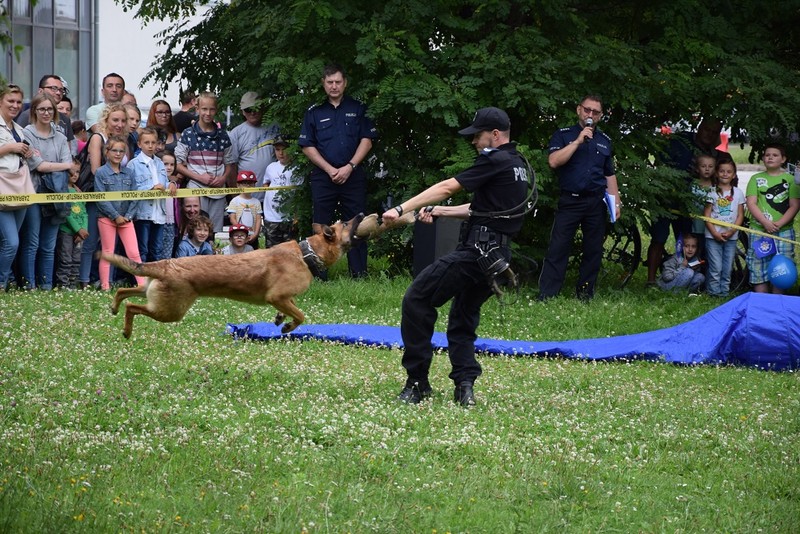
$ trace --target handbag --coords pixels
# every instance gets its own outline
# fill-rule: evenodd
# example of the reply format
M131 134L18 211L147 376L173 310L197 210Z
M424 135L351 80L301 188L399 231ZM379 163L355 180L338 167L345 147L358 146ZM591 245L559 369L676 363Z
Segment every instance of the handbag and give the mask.
M89 154L89 147L90 141L93 135L100 135L98 134L91 134L85 144L81 151L77 156L77 159L80 164L79 174L76 184L77 188L82 192L92 192L95 190L94 175L91 170L91 164ZM105 158L104 151L101 147L101 165L105 164Z
M0 194L7 195L24 195L35 194L35 190L28 165L22 162L17 172L6 172L0 171ZM0 211L12 211L28 207L33 202L0 202Z

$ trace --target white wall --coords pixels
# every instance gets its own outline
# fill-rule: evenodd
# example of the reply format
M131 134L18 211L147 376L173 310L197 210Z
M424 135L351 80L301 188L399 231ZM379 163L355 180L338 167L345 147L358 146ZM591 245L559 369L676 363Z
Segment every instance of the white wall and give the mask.
M155 58L163 53L164 49L157 44L155 34L173 25L163 21L155 21L143 28L141 20L134 20L132 12L126 12L112 0L98 0L98 67L96 85L98 96L103 77L110 72L116 72L125 79L127 89L136 96L139 107L146 110L155 98L163 98L169 101L175 112L179 106L179 95L178 80L173 80L166 95L158 92L156 84L151 81L140 88L140 83L149 71ZM196 16L197 22L203 17L199 12Z

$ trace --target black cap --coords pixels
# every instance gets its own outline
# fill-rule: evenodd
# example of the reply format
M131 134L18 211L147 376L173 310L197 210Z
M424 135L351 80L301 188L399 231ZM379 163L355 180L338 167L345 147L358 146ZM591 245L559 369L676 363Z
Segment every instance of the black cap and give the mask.
M505 111L495 107L480 108L476 113L471 125L459 131L459 135L472 135L479 132L496 130L505 131L510 130L510 120Z
M276 136L273 142L273 146L282 146L287 147L290 145L289 144L282 136L278 135L279 136Z

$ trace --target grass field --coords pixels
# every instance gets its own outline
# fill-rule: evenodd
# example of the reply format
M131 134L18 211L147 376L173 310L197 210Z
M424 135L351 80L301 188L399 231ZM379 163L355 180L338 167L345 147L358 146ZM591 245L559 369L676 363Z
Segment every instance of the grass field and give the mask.
M109 293L87 292L0 293L0 462L0 531L5 532L591 532L797 532L800 502L800 380L797 373L776 373L729 367L685 367L642 362L593 363L556 359L482 357L484 373L475 387L479 406L468 411L454 405L446 354L436 356L432 370L433 398L419 406L400 405L394 399L404 382L399 351L310 342L235 342L223 333L226 323L271 320L273 310L217 300L200 301L179 326L138 319L132 340L121 339L121 318L108 315ZM666 327L698 317L719 303L706 297L692 298L640 290L601 291L589 305L562 297L541 305L526 290L513 305L502 307L493 299L486 306L479 335L510 339L553 340L618 335ZM409 279L374 279L356 282L340 279L315 284L299 301L310 322L398 325L400 299Z

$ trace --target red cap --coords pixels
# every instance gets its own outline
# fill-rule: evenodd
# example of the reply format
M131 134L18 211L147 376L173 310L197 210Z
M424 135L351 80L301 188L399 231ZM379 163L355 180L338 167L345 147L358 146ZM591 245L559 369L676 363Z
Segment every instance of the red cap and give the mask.
M246 232L249 236L250 230L251 229L247 226L242 224L234 224L229 226L229 236L232 236L233 233L237 231L241 231Z
M256 174L251 171L245 170L239 172L237 176L237 183L247 182L251 182L256 183L257 179Z

